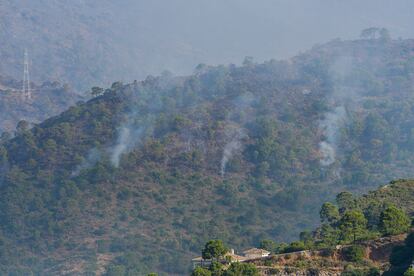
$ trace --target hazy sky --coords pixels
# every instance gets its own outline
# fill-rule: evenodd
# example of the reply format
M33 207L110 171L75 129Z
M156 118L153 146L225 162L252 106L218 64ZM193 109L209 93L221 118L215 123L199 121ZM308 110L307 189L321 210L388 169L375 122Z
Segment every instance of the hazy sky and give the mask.
M140 28L144 27L154 32L154 36L161 36L165 41L178 39L200 53L197 58L212 62L231 61L237 62L245 56L250 55L262 59L286 57L308 48L317 43L322 43L337 37L345 38L356 38L361 30L367 27L376 26L385 27L389 29L394 37L414 37L414 1L410 0L393 1L375 0L257 0L207 0L203 1L191 0L153 0L149 1L133 1L133 9L129 9L128 16L136 16L134 22Z
M279 59L292 56L311 47L317 43L323 43L336 38L349 39L357 38L362 29L373 26L388 28L394 38L414 38L414 0L190 0L0 0L0 54L2 61L0 73L6 73L17 78L21 76L21 64L17 63L21 58L24 47L30 47L33 63L39 67L33 75L34 80L60 79L82 87L88 87L94 84L108 84L115 80L127 81L144 78L148 74L157 74L166 69L176 74L189 74L198 63L216 64L241 63L245 56L253 56L258 61L274 58Z

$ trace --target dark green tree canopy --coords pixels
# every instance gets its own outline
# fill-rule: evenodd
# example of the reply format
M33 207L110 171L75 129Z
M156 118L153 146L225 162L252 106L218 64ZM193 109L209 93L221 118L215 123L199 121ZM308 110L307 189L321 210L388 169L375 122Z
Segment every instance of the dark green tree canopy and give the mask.
M380 228L381 232L385 235L395 235L403 233L409 230L411 221L404 211L400 209L395 206L390 206L381 213L380 220Z
M225 271L224 276L258 276L260 275L257 269L253 264L245 263L232 263L229 268Z
M348 192L345 191L338 194L336 198L336 201L338 205L340 213L342 214L346 212L348 210L354 209L356 206L355 198L354 197L352 193Z
M207 269L201 267L197 267L193 270L192 275L193 276L210 276L212 275L211 271L210 271Z
M91 90L91 94L94 98L95 97L102 95L104 91L104 89L99 87L92 87Z
M277 243L276 242L272 240L266 239L267 240L262 240L260 243L259 248L264 249L271 252L274 252L277 247Z
M345 240L351 240L351 238L354 242L366 231L367 221L362 212L358 210L354 210L350 211L347 211L344 215L339 222L339 228L341 229L342 233L342 239Z
M404 274L404 276L414 276L414 269L413 268L409 268Z
M203 259L218 259L224 256L228 251L228 249L221 240L212 240L208 242L207 242L203 250L202 251L202 255Z
M327 202L322 205L320 212L320 213L321 222L323 223L327 222L328 223L332 223L337 221L340 217L338 207L333 204L329 202Z

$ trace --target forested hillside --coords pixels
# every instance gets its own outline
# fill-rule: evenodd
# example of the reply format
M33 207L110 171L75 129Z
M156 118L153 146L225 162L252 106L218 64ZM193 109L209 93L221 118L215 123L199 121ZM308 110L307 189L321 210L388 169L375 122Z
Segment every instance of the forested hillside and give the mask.
M414 196L414 181L401 179L387 184L376 190L362 196L355 196L349 192L342 192L337 195L334 203L328 201L322 205L320 212L321 226L311 231L304 231L300 233L299 240L289 243L266 240L261 241L259 247L271 253L269 256L245 256L241 264L228 261L236 257L232 254L226 255L229 249L221 240L208 241L202 251L203 256L213 255L216 259L208 266L202 264L193 270L192 276L211 275L211 276L232 275L232 271L242 271L237 275L249 275L253 276L264 275L284 276L289 275L326 275L341 276L350 275L369 276L390 275L397 276L402 275L406 276L414 261Z
M334 41L311 50L287 61L270 61L259 65L247 58L242 67L230 66L209 67L201 64L192 76L174 78L167 74L124 85L118 82L107 89L94 88L97 97L84 104L79 104L31 129L22 129L14 139L3 141L0 150L2 173L0 191L1 249L1 271L30 271L44 275L68 272L74 273L108 271L108 275L139 274L155 271L169 275L183 275L189 271L189 259L198 252L207 239L220 238L233 247L240 248L255 244L264 239L291 240L303 229L311 229L317 225L319 206L340 191L347 190L360 193L396 178L409 178L413 172L414 98L414 40L369 39L353 41Z
M68 85L63 85L57 82L46 82L40 85L31 84L32 98L28 99L21 90L22 83L7 77L0 76L0 133L8 132L3 139L13 135L19 122L26 121L19 126L29 128L31 123L39 123L48 118L57 115L84 98L74 92Z

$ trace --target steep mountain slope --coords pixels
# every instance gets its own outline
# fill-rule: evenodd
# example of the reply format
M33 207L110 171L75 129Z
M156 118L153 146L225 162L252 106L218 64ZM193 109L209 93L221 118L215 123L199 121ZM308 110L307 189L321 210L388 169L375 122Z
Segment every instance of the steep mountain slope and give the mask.
M10 78L0 76L0 108L1 112L0 117L0 133L5 132L5 131L10 133L14 132L19 121L24 120L29 123L38 123L50 117L58 114L82 99L84 99L66 85L62 85L56 82L46 82L41 85L36 85L32 84L32 99L26 99L21 91L21 81L20 83Z
M254 244L264 238L290 240L301 230L315 227L320 204L344 189L362 192L392 179L411 176L413 169L414 90L414 41L359 40L355 41L335 41L315 48L288 61L272 61L257 65L247 59L243 67L227 66L211 67L199 66L195 74L187 77L173 78L167 74L126 85L115 83L103 95L73 107L59 116L51 118L29 130L22 130L16 138L3 143L0 150L2 174L0 190L1 250L1 271L30 271L42 274L83 273L101 271L124 271L140 275L152 270L174 275L188 273L189 259L210 238L221 238L232 246L239 248Z

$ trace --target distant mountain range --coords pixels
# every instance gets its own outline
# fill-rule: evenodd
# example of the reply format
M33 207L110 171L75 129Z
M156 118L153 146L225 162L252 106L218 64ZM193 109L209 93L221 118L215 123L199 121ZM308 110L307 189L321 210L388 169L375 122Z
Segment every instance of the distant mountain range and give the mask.
M32 63L32 77L35 82L56 81L69 84L79 92L83 92L94 86L109 86L115 79L127 82L143 79L148 75L157 75L166 69L177 75L190 74L198 64L240 64L246 56L252 56L260 60L289 57L322 41L337 37L357 37L362 29L369 27L372 22L382 22L394 37L410 37L412 21L411 12L413 4L398 1L392 5L378 5L377 1L365 0L356 10L353 3L331 2L327 5L323 0L293 2L275 1L262 1L258 2L231 0L225 2L217 0L202 2L187 1L105 0L38 0L34 1L18 0L2 0L0 4L0 55L1 59L0 74L20 79L22 75L23 52L27 47ZM348 20L349 13L353 15L353 21Z
M195 50L189 46L177 39L162 38L143 25L133 25L136 14L129 14L125 6L137 4L132 1L127 0L115 3L109 0L75 1L23 1L5 0L0 3L0 38L2 42L0 49L0 55L2 59L0 66L0 74L9 75L18 79L23 73L23 51L28 49L31 60L33 81L42 82L48 80L70 83L80 93L94 85L109 84L115 79L122 80L133 80L137 78L143 78L150 74L168 69L174 69L179 74L179 67L194 68L192 57ZM123 16L119 14L122 7ZM136 28L135 32L128 28Z

